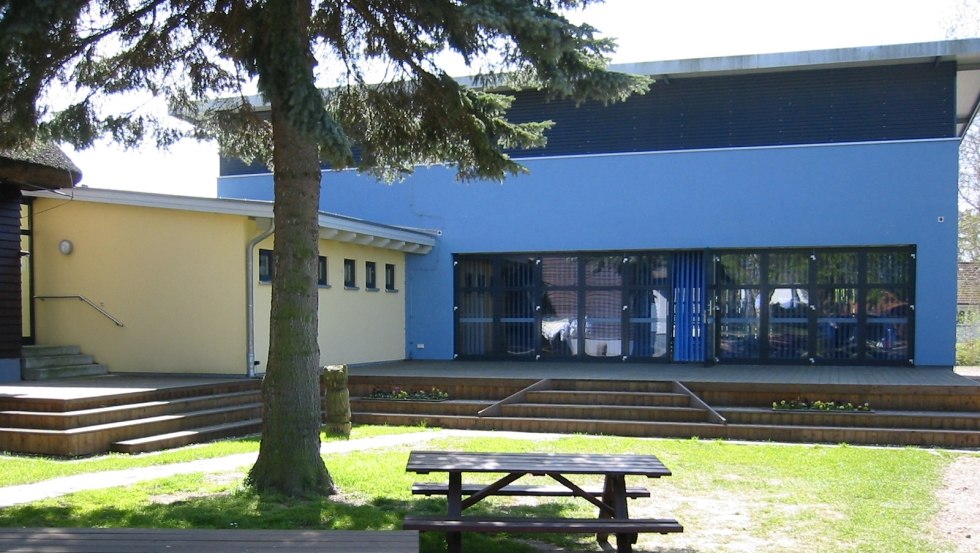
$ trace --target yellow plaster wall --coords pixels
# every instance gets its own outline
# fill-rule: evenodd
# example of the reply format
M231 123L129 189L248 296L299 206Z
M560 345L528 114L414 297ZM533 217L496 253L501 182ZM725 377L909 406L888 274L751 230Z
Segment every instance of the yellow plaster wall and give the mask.
M77 344L114 372L245 374L245 243L259 232L247 217L39 198L35 203L34 238L35 295L84 295L125 324L122 329L79 300L37 300L36 304L36 343L58 345ZM69 239L75 248L70 255L60 254L57 246L62 239Z
M327 257L328 279L329 288L321 288L319 295L319 344L321 355L321 365L345 363L351 364L405 359L405 298L404 293L405 253L327 240L320 240L320 254ZM257 268L255 277L256 285L256 360L260 362L258 372L264 372L268 353L269 335L269 311L271 303L271 285L258 283ZM345 290L343 276L344 258L356 260L358 290ZM375 261L377 268L377 291L367 291L364 284L366 261ZM385 292L385 264L394 264L396 268L395 279L396 292ZM273 237L256 247L255 258L258 259L258 249L273 249Z

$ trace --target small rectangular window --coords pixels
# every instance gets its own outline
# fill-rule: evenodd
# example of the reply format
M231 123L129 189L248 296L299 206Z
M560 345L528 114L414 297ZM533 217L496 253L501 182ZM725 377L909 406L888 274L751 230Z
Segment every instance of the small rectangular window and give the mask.
M259 249L259 258L258 279L260 283L271 284L273 271L273 250Z
M318 256L318 286L325 287L329 287L329 284L327 276L327 258L324 256Z
M348 289L356 289L356 267L354 259L344 259L344 286Z
M371 290L377 290L377 286L376 263L372 261L367 261L365 264L365 285L366 289Z
M273 250L259 249L258 279L260 283L271 284L273 276ZM327 259L323 256L318 256L318 275L317 284L324 287L328 286L327 273Z
M393 292L396 291L395 282L395 264L385 264L385 290Z

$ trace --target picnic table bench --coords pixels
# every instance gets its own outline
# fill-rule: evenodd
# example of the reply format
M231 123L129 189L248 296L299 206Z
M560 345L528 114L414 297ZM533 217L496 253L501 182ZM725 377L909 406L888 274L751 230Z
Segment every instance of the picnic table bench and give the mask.
M49 552L68 553L258 553L270 551L286 553L419 553L418 531L344 531L322 530L242 530L102 528L0 528L0 551L23 553Z
M617 551L630 553L639 533L668 533L683 532L683 527L674 519L633 519L628 516L627 500L636 497L650 497L650 492L643 487L627 487L624 479L628 475L656 478L671 475L670 471L654 456L640 455L490 453L412 451L405 470L422 474L433 472L448 472L448 483L416 483L411 490L418 495L447 495L447 515L405 515L403 529L445 532L449 553L460 553L462 532L510 532L595 533L601 545L608 542L608 535L616 534ZM485 498L496 495L522 495L538 497L565 496L582 498L599 508L598 518L561 518L482 516L463 516L462 511ZM487 485L462 482L462 473L505 473L502 477ZM604 477L603 487L580 486L568 479L567 475L600 475ZM560 486L517 485L512 483L526 475L551 477Z

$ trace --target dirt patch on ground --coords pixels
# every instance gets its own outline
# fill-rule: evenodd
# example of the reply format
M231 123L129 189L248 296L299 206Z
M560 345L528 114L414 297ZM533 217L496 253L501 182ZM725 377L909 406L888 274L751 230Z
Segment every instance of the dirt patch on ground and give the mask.
M937 533L943 538L954 544L958 553L974 553L980 549L980 457L963 455L957 458L949 466L945 475L944 484L937 494L941 506L935 520Z

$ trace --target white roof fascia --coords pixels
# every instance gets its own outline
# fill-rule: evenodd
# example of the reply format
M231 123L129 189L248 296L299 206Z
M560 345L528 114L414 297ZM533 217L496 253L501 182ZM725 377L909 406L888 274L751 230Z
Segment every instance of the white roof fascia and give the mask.
M138 192L87 188L81 187L58 193L38 191L24 192L25 196L71 201L76 201L218 214L244 216L269 221L273 220L273 203L268 201L194 197ZM351 242L373 247L422 254L428 253L434 246L436 233L374 223L358 219L320 212L318 218L321 238L344 242Z
M753 73L808 68L816 68L881 65L886 64L955 60L962 64L980 63L980 38L917 43L844 48L808 51L785 52L644 62L610 65L609 70L643 75L676 77L734 73Z

